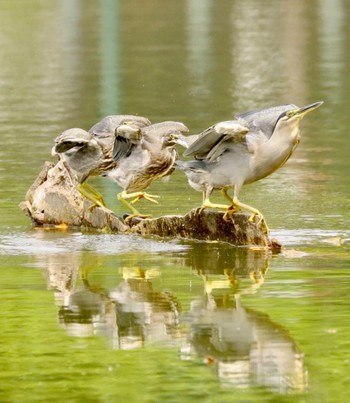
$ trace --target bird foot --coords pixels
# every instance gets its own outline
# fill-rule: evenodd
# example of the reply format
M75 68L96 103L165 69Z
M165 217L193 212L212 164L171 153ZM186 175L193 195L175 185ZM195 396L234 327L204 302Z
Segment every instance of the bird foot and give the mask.
M81 194L92 203L89 207L87 211L92 211L96 206L106 208L104 200L101 194L98 192L86 182L83 183L78 185L77 188L80 194Z
M197 208L196 209L194 213L196 216L199 216L205 208L206 207L202 206Z
M257 217L258 215L259 219L258 223L257 221L256 224L259 225L263 219L263 217L259 215L259 217L258 214L257 213L253 213L249 218L249 222L254 223L255 223L255 221L256 215Z
M104 208L106 207L103 201L99 201L97 200L93 202L92 203L88 208L88 211L91 212L95 207L99 207Z
M134 205L135 204L141 199L143 198L153 203L158 204L158 201L154 199L159 198L159 196L157 195L151 195L144 192L140 192L136 197L135 199L130 202L130 204Z
M264 278L261 272L251 271L249 274L249 276L253 283L260 285L261 284L264 282Z
M128 216L124 218L124 222L127 224L129 224L132 219L136 217L142 219L150 218L152 217L151 215L135 214L132 214L128 215Z
M197 209L196 211L196 215L197 215L201 214L204 209L209 208L213 208L222 210L226 210L230 208L230 206L228 205L212 203L207 197L203 202L202 206Z
M203 209L206 208L214 208L222 210L226 210L230 208L231 206L223 204L219 204L213 203L208 199L204 201L201 208Z
M234 222L233 215L236 212L240 210L240 208L234 205L231 205L227 210L223 216L223 220L229 222L229 221Z
M257 224L255 225L260 225L261 223L263 233L266 235L270 234L269 233L269 229L268 225L267 225L264 217L263 216L256 213L254 213L250 216L249 221L251 222ZM259 221L255 222L255 219L258 215L258 220Z

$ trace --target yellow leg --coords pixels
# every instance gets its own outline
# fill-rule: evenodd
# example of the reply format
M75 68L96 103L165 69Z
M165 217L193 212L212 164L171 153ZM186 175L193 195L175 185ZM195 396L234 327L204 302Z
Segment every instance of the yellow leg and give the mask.
M211 191L208 191L208 188L206 192L203 192L203 201L201 207L197 209L197 214L199 214L206 208L216 208L222 210L227 210L230 206L228 205L212 203L209 198L211 193ZM232 200L230 198L230 200L232 204Z
M258 224L262 223L264 230L264 231L267 235L269 233L269 229L267 225L264 217L262 213L258 210L253 207L246 204L240 202L237 197L234 197L233 202L233 207L235 207L239 209L244 209L249 211L252 212L252 213L249 219L250 222L255 222L255 217L258 216L260 220L256 223Z
M77 189L81 194L93 203L89 208L90 209L94 208L95 206L104 207L105 207L105 204L102 195L93 188L92 186L85 182L78 184Z
M158 204L158 201L154 199L159 198L159 196L155 195L151 195L147 193L143 192L137 192L129 194L125 192L124 194L124 198L130 198L135 197L135 199L130 203L134 205L141 199L144 198L144 199L156 204Z
M233 201L232 197L229 196L227 192L227 190L228 189L224 188L222 190L221 188L221 192L220 190L222 196L224 197L232 203Z
M118 200L129 210L130 210L132 214L128 216L125 220L127 222L133 217L138 216L136 217L147 218L151 217L151 215L144 215L140 213L139 212L134 206L125 199L129 198L138 197L138 193L131 193L129 194L124 191L117 195Z
M238 211L240 211L240 208L238 206L232 205L227 209L227 210L224 215L223 218L225 221L233 221L233 219L232 215Z
M224 220L227 221L232 221L232 215L236 212L240 210L240 207L239 207L233 203L233 199L228 195L226 187L220 190L223 197L224 197L231 202L231 206L229 206L226 212L223 217Z
M212 203L209 199L210 198L206 198L203 203L202 206L202 208L214 208L227 210L230 206L228 205Z

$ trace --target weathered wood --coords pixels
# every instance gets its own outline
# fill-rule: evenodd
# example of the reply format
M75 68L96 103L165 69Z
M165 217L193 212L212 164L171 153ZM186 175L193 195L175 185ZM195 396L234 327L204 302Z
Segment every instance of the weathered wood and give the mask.
M119 232L126 232L129 227L123 223L123 220L115 215L112 211L106 208L97 208L89 209L91 203L82 196L77 190L77 180L73 178L60 161L55 165L47 161L38 177L28 191L26 195L25 201L20 204L22 211L29 216L35 225L54 225L59 226L64 225L72 227L84 227L94 229L101 229Z
M237 245L252 245L267 246L268 240L262 229L259 225L249 222L249 214L239 213L234 214L232 222L223 220L224 213L211 209L205 209L201 211L199 209L195 209L183 216L177 215L166 216L150 219L137 220L135 225L132 225L135 221L131 221L131 231L143 235L155 235L163 237L192 239L210 241L219 241L228 242Z
M249 245L268 246L269 240L261 225L250 222L248 214L240 213L235 213L231 222L223 220L223 212L212 209L195 209L183 216L179 215L172 215L146 219L134 217L127 223L108 209L99 207L89 208L92 204L82 196L76 189L77 183L75 178L69 173L61 162L54 164L46 161L42 170L35 181L26 194L25 201L20 204L20 208L29 216L35 225L45 225L79 227L102 230L118 233L135 233L144 236L157 236L165 238L179 238L212 241L219 241L226 242L236 245Z

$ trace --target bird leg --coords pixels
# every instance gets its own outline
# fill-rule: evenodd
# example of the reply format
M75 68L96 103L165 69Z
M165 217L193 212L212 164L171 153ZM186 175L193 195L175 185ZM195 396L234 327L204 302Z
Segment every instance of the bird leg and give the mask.
M202 209L205 208L214 208L227 210L230 206L229 205L221 204L212 203L207 197L202 204Z
M266 221L262 213L258 210L253 207L246 204L240 202L237 197L234 197L233 200L233 207L235 207L239 209L237 210L244 209L249 211L252 212L252 213L249 219L250 222L254 223L255 221L255 217L257 216L259 217L259 221L257 222L258 226L261 222L262 223L263 229L266 235L267 234L269 233L269 229L266 223Z
M222 218L226 221L233 221L232 215L236 212L240 210L240 207L234 204L233 203L233 199L229 196L227 192L227 188L222 188L221 191L222 196L229 200L231 203L230 207L229 205L227 209L227 210Z
M131 203L132 205L136 204L139 200L143 198L153 203L158 204L158 201L154 199L159 198L159 196L157 195L151 195L147 193L143 192L136 192L130 194L126 193L124 194L124 198L129 198L136 197Z
M206 191L207 192L203 192L203 201L202 205L200 209L200 213L204 208L214 208L226 210L231 206L228 205L212 203L209 198L214 188L208 187ZM232 199L230 199L230 200L232 204Z
M227 192L227 188L222 188L221 191L220 190L222 196L226 198L226 199L230 201L231 205L232 203L232 197L229 196Z
M132 193L128 194L127 192L123 191L117 195L118 201L120 201L127 209L131 211L132 214L125 218L125 222L127 222L131 220L131 218L135 217L148 218L152 216L150 215L144 215L140 213L139 212L134 206L125 199L129 198L138 197L138 193Z
M93 203L89 208L89 210L93 209L95 206L104 207L105 207L104 199L103 199L102 195L98 192L90 185L86 182L85 182L78 184L77 189L82 195Z
M239 201L237 195L240 189L235 187L235 194L232 200L230 196L229 196L227 192L227 188L221 189L221 194L226 198L231 201L232 204L227 210L223 217L224 220L227 221L232 220L232 214L242 209L246 209L252 213L249 219L250 222L255 222L255 216L259 216L260 220L256 223L258 224L262 223L265 234L269 234L269 229L267 225L264 217L262 213L258 210L254 208Z

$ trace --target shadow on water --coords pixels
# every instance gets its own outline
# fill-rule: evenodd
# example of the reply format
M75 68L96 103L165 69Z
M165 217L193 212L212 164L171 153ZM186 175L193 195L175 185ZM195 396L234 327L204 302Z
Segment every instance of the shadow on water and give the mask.
M174 347L179 350L181 360L192 360L202 365L207 365L216 375L223 386L245 388L252 386L263 386L278 393L304 392L307 387L307 375L302 354L286 329L274 322L262 312L245 308L241 302L242 296L254 293L263 285L269 264L269 256L266 251L231 247L227 245L197 243L180 252L176 251L169 254L160 253L160 259L153 259L151 266L145 259L145 268L140 263L145 256L127 253L119 255L117 273L111 281L99 281L99 273L104 270L98 256L94 257L76 253L61 255L51 255L45 263L41 255L38 264L44 269L48 289L54 291L60 325L70 336L79 337L104 336L113 349L129 350L153 346ZM170 276L176 263L192 275L185 287L194 289L187 303L183 299L184 292L173 284Z

